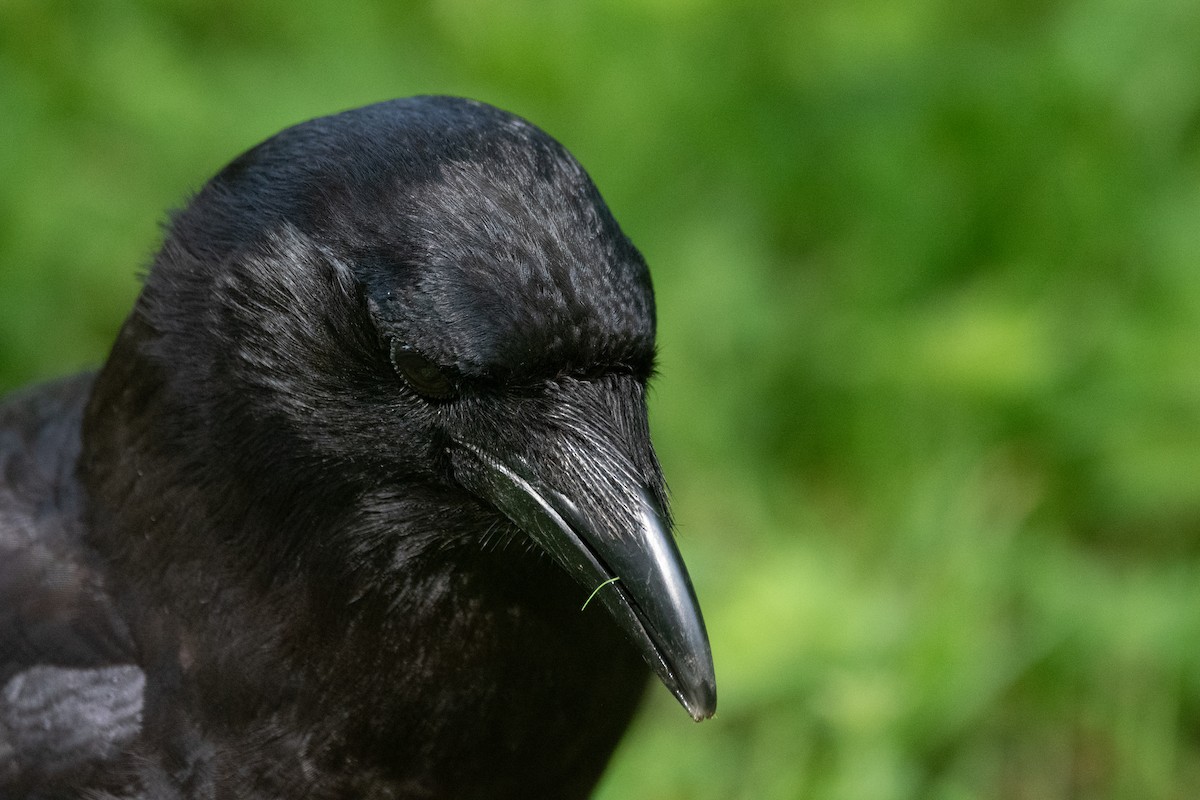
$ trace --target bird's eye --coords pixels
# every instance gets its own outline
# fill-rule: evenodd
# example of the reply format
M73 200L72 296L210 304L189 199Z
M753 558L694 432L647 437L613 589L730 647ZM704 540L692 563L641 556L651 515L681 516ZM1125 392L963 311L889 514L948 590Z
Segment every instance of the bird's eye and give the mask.
M451 398L456 392L455 382L448 374L434 363L409 346L393 341L391 347L391 360L395 369L413 390L427 399L442 400Z

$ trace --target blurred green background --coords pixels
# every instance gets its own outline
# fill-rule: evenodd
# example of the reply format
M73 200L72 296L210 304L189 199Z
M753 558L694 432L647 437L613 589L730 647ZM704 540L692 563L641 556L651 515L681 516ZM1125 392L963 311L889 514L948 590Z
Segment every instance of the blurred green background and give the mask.
M535 120L576 152L653 268L659 300L662 374L652 397L654 431L673 490L681 542L708 617L721 689L718 718L697 727L658 686L603 782L600 799L1197 798L1200 788L1200 5L1190 0L1002 0L995 2L832 0L614 0L610 2L83 2L0 0L0 390L99 362L137 291L136 275L156 248L162 215L235 154L290 123L383 98L443 92L482 98Z

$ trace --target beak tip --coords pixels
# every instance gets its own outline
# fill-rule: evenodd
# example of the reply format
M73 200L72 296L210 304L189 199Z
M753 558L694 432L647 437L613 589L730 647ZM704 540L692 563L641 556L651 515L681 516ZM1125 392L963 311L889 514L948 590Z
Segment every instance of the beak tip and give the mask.
M699 695L686 701L682 701L685 709L695 722L701 722L714 716L716 709L716 697L715 686L709 685L704 687Z
M701 722L714 716L717 704L717 696L715 674L710 660L706 666L682 680L664 680L677 699L694 721Z

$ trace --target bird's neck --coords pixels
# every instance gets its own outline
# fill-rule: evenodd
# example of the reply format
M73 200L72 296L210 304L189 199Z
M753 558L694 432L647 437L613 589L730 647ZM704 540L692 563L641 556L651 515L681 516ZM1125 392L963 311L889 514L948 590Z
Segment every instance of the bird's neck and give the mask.
M129 323L99 379L85 421L81 476L94 502L90 508L92 545L111 563L112 590L129 623L148 674L145 723L147 740L180 743L179 759L198 758L188 742L205 737L207 761L187 767L203 782L205 774L242 769L239 764L301 764L331 790L366 795L366 781L397 790L467 798L469 786L490 786L490 797L539 796L535 781L576 781L578 797L586 794L633 713L647 669L598 605L579 610L586 593L524 541L495 538L501 518L464 495L418 496L326 481L281 481L247 472L217 456L200 419L179 417L181 399L144 363L123 356L138 343L137 322ZM543 753L568 752L565 762L546 769ZM246 773L245 786L258 786L269 777ZM495 753L495 761L480 762L480 753Z

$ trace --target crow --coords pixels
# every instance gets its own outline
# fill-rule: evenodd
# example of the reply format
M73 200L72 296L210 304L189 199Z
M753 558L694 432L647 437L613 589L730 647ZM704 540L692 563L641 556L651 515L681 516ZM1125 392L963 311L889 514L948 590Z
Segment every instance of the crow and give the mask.
M654 371L656 316L649 271L581 166L562 145L526 120L477 101L419 96L380 103L292 126L234 159L172 216L135 305L100 371L17 392L0 406L0 797L171 800L187 798L581 798L591 793L654 672L696 721L716 710L715 676L705 625L672 533L664 479L647 431L646 386Z

